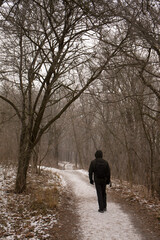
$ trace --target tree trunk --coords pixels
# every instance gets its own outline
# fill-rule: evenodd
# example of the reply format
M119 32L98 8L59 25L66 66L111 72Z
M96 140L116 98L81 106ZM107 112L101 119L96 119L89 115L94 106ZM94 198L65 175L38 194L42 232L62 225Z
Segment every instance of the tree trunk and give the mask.
M34 148L32 152L32 157L31 155L32 159L32 169L33 173L39 174L37 173L39 173L38 168L38 164L39 158L38 160L39 157L40 143L39 141L36 146Z
M22 193L26 188L26 182L27 172L31 156L31 153L29 149L27 150L25 151L27 152L21 153L19 155L18 168L16 180L16 185L15 189L16 193Z
M32 152L33 148L30 146L32 146L31 141L29 137L29 134L26 127L26 130L25 127L22 131L20 141L19 153L18 162L18 168L17 172L16 181L15 192L18 193L22 193L26 188L26 181L27 173Z
M79 158L79 160L80 168L84 169L84 165L81 157L80 146L79 145L77 136L74 123L72 115L71 118L73 129L74 138L77 152L77 154ZM70 162L70 159L69 160ZM77 166L77 163L76 164Z
M33 173L38 173L38 167L37 169L38 161L38 153L36 149L35 150L34 152L33 150L32 161L32 169Z
M59 153L58 146L58 142L56 141L54 152L54 163L55 167L59 168L58 167L59 159Z

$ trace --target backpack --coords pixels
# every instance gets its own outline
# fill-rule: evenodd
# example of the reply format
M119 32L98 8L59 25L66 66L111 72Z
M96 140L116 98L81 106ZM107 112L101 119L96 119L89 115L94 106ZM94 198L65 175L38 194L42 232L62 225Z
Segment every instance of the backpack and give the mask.
M106 178L107 177L108 169L106 162L102 161L98 161L100 160L96 161L95 166L95 174L97 178Z

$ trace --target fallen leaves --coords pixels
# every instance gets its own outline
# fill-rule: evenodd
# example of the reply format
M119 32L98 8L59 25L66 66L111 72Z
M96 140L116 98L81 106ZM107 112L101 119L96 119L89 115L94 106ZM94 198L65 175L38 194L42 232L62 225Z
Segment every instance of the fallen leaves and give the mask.
M15 194L13 190L14 188L15 177L15 173L14 169L7 169L7 172L0 168L0 191L1 195L0 200L1 207L0 218L0 238L5 239L10 236L13 239L51 239L49 232L57 222L57 208L60 201L61 184L57 175L51 174L47 171L42 171L41 175L32 174L29 171L28 178L28 187L26 192L22 194ZM3 177L3 172L5 172L5 177Z

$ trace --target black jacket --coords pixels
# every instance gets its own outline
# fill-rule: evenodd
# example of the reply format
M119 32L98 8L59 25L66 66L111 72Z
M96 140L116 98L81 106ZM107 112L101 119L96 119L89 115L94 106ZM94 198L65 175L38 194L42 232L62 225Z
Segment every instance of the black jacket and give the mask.
M94 181L96 182L101 181L105 181L107 185L108 184L110 183L110 169L109 165L107 161L101 158L97 158L92 161L91 162L89 169L89 176L90 182L93 182L93 174L94 176ZM98 164L95 163L100 162L104 164L105 172L105 176L97 176L97 168Z

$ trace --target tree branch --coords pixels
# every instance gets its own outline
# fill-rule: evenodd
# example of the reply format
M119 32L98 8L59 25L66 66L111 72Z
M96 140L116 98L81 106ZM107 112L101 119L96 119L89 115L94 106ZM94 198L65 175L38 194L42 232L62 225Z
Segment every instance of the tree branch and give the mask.
M19 119L22 121L22 119L20 113L18 109L14 104L14 103L10 101L10 100L5 97L1 95L0 94L0 98L6 102L11 106L12 106L12 107L15 111Z

